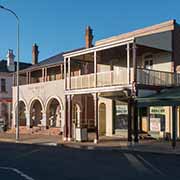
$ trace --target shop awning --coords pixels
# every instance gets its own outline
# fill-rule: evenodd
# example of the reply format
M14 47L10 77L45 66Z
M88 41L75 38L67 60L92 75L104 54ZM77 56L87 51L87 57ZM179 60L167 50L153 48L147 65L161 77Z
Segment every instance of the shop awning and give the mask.
M172 105L180 106L180 88L171 88L173 89L168 89L164 90L159 93L146 97L139 97L136 99L138 104L138 107L142 107L155 106L174 106Z

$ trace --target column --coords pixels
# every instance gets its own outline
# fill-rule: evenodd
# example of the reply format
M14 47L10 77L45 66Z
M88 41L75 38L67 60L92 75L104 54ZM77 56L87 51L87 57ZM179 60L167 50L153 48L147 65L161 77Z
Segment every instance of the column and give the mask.
M177 131L177 106L172 106L172 147L175 148L176 146Z
M94 87L97 87L97 54L95 50L94 55Z
M45 127L46 129L47 125L46 112L44 111L42 111L42 118L41 123L42 127Z
M137 143L138 143L138 139L139 141L138 136L138 112L137 101L135 100L133 100L133 123L134 129L133 127L134 131L134 142Z
M96 135L95 136L94 143L98 143L99 138L98 125L98 109L99 111L98 106L98 94L96 93L93 95L94 99L94 113L95 127Z
M128 142L130 142L131 144L132 140L132 103L131 105L132 101L130 97L128 100Z
M130 82L130 46L128 42L127 47L127 81L129 85Z
M44 82L45 80L45 71L44 70L46 69L42 68L42 78L41 82Z
M63 65L62 63L60 66L61 75L61 79L65 78L64 77L63 66Z
M68 141L71 141L72 139L72 96L70 95L67 96L68 106Z
M137 143L138 141L138 111L137 102L135 98L138 96L137 88L136 84L137 86L136 82L137 84L137 68L136 53L137 53L136 50L136 45L134 41L132 49L133 55L133 77L134 75L133 80L134 78L133 83L132 89L133 103L133 121L134 137L134 142Z
M29 84L31 84L31 72L29 72Z
M29 82L29 72L26 72L26 84L30 83Z
M71 89L71 67L70 58L68 58L68 89Z
M63 139L65 141L67 141L68 137L68 102L67 95L65 95L65 99L64 112L64 120L63 135L64 136Z
M136 83L137 77L137 67L136 54L136 45L137 44L133 43L132 52L133 50L133 68L134 74L133 72L134 79L134 83Z
M26 127L29 128L30 128L31 124L30 117L30 112L29 111L25 111L26 123Z
M64 90L68 89L67 88L67 81L66 68L66 58L64 58Z

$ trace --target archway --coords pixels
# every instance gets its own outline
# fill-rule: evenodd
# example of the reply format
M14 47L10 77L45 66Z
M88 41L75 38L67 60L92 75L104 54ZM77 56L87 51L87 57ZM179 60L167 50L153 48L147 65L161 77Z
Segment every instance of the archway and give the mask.
M4 123L5 123L6 126L8 126L8 105L6 103L2 103L1 106L1 118L2 118Z
M19 125L22 126L26 126L26 114L25 116L26 107L25 103L22 101L20 101L19 104Z
M75 124L75 127L80 127L81 126L81 122L80 117L81 119L80 115L81 109L80 111L80 106L78 104L74 104L73 107L73 112L72 110L73 114L72 118L73 120L73 124Z
M101 135L105 135L106 133L106 107L105 103L101 103L99 106L99 134Z
M48 102L46 110L47 120L47 126L52 127L60 127L61 129L62 123L62 111L61 113L62 109L61 106L59 102L56 98L53 98Z
M42 117L42 106L39 100L35 99L37 100L34 100L31 104L30 109L30 113L31 127L34 126L36 126L41 125Z

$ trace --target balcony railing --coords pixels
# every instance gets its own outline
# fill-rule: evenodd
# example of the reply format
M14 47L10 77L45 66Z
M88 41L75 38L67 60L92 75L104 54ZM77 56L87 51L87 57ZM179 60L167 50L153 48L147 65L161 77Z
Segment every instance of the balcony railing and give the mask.
M102 87L118 85L125 85L129 84L129 81L127 77L127 69L122 69L124 70L112 71L98 72L97 75L97 87ZM83 75L71 77L71 89L76 89L91 88L95 87L95 75L94 73L92 74ZM129 75L130 83L132 80L132 68L130 72L129 71Z
M137 71L137 84L147 85L154 86L170 87L173 86L180 86L180 74L176 73L161 71L153 70L138 68ZM127 85L132 83L134 79L133 76L133 70L131 67L129 74L129 78L127 77L128 73L127 69L117 70L119 71L114 71L98 72L97 75L97 82L96 87L116 86L121 85ZM71 77L71 89L80 89L91 88L95 87L95 74L86 74L88 75L83 75Z
M155 86L162 86L167 87L176 86L180 86L180 74L171 72L158 71L156 70L142 69L138 68L137 71L137 83L139 84Z

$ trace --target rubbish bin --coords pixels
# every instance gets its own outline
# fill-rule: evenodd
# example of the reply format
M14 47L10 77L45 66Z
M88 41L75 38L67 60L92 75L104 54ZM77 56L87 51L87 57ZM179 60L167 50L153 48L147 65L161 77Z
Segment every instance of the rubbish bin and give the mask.
M80 142L85 141L89 140L88 139L88 137L87 128L77 127L75 129L75 140Z

